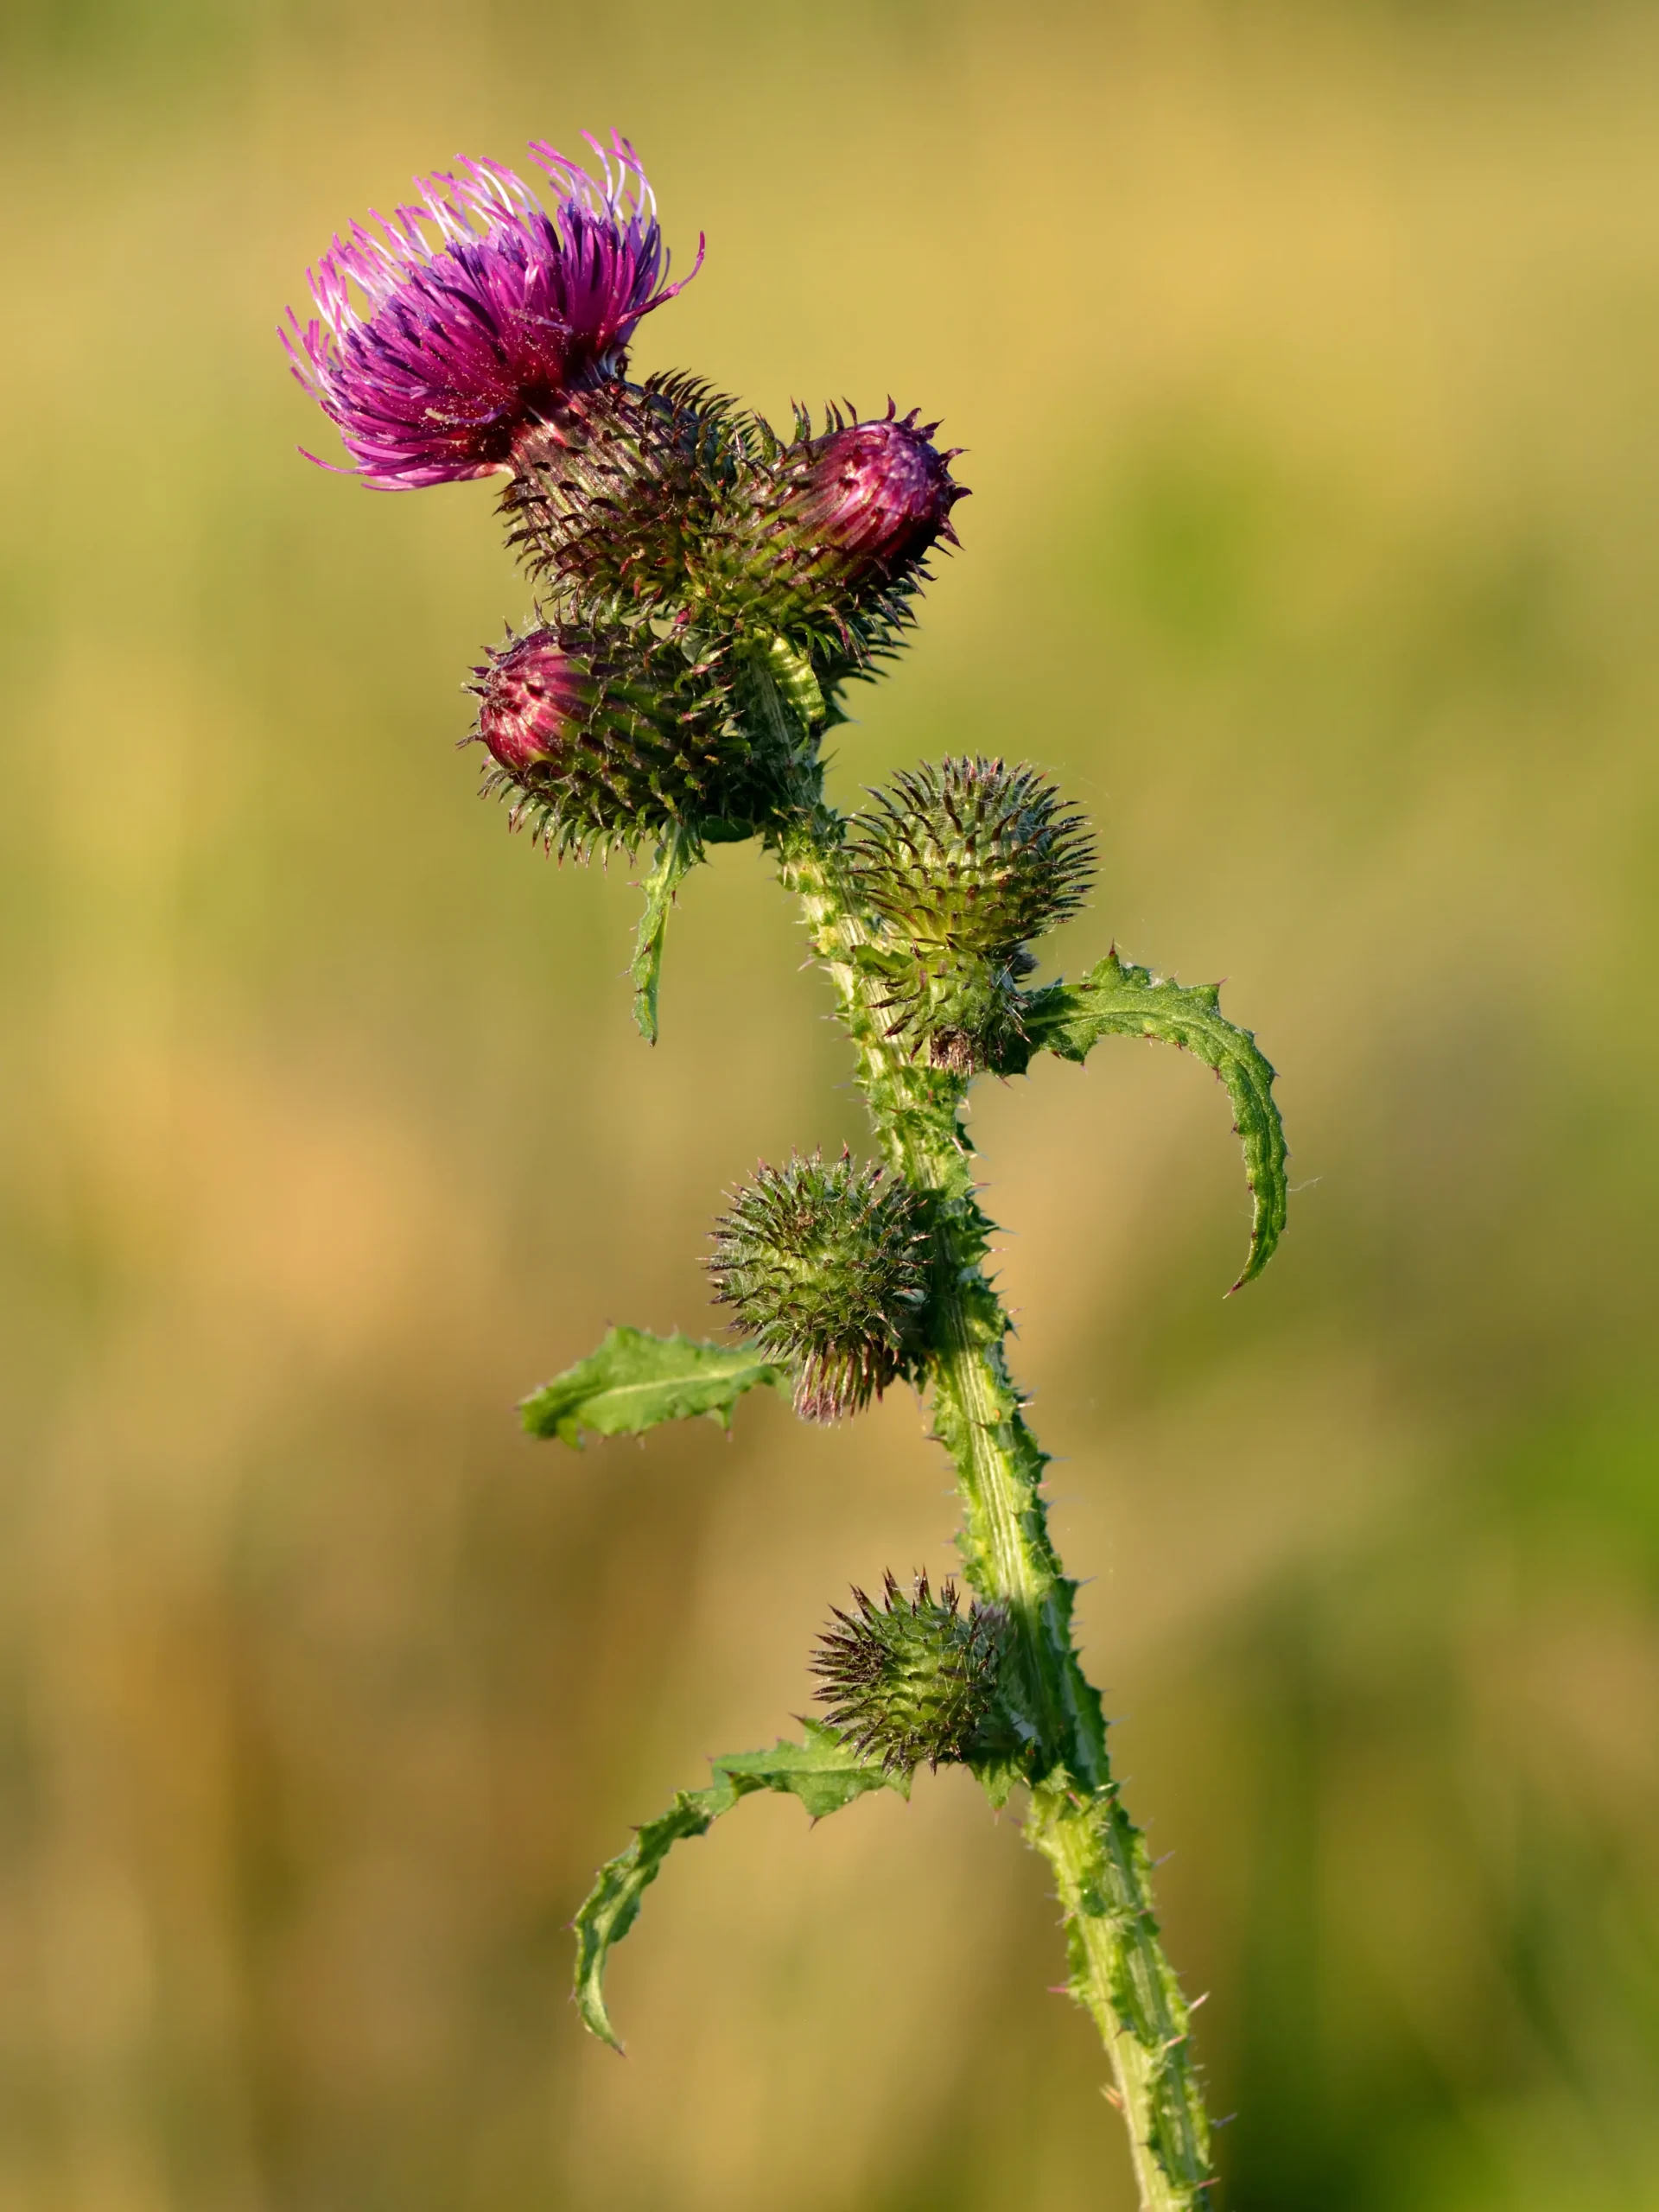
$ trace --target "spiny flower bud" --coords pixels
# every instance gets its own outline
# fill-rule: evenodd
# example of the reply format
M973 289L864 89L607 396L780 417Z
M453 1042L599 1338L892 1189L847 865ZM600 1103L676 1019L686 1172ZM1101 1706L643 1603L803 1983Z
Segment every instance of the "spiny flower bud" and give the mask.
M800 461L793 504L795 524L853 568L873 567L888 575L918 560L940 537L957 543L950 518L952 506L967 492L950 477L949 462L961 448L941 452L931 441L938 424L918 425L916 409L900 419L891 400L885 418L848 423L835 416L835 428L810 444Z
M936 1599L925 1573L915 1579L910 1596L904 1595L890 1571L886 1576L881 1605L855 1587L853 1611L832 1608L833 1624L821 1638L810 1667L822 1685L815 1695L830 1707L827 1722L863 1756L879 1758L888 1772L908 1771L921 1764L959 1763L993 1747L1007 1731L999 1728L999 1683L1011 1640L1008 1615L1000 1605L975 1602L963 1614L954 1583L947 1579Z
M893 791L875 793L876 810L860 820L850 851L864 902L917 945L1004 960L1019 947L1079 910L1094 873L1094 848L1083 817L1062 811L1059 793L1035 769L982 758L952 758L896 775Z
M759 496L747 480L747 444L754 426L738 404L690 377L671 376L634 385L619 380L570 397L518 442L503 507L509 518L509 540L547 587L578 607L603 607L629 620L677 607L696 613L721 601L725 577L751 526Z
M794 1407L804 1418L830 1422L861 1409L915 1363L927 1286L929 1249L921 1196L905 1183L887 1181L880 1167L860 1167L847 1156L828 1164L817 1154L775 1169L763 1164L716 1225L709 1269L719 1300L733 1307L735 1325L766 1355L795 1370Z
M764 818L773 797L767 762L759 757L729 712L729 690L718 660L690 660L678 643L645 632L619 632L602 641L576 626L550 625L509 640L474 672L480 704L476 733L497 764L485 787L512 794L514 824L527 819L550 849L584 857L620 845L631 850L677 826L698 835L717 823L725 835Z
M887 1031L938 1066L958 1075L1025 1065L1021 982L1035 965L1024 944L1078 909L1093 873L1093 848L1082 817L1061 811L1058 793L1033 769L979 758L950 760L897 776L893 791L875 794L876 807L857 823L849 852L856 884L865 904L886 922L893 942L872 951L889 981L880 1010L892 1016Z

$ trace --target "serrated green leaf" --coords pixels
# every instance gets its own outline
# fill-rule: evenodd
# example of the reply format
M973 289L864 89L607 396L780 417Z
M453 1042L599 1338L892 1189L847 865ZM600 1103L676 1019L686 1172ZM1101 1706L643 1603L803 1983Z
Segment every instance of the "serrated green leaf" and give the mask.
M667 922L679 884L702 857L697 840L683 829L677 829L657 849L654 864L643 883L646 903L638 929L630 973L635 989L633 1009L637 1025L646 1042L655 1045L658 1035L658 1002Z
M908 1798L911 1778L906 1772L890 1773L862 1758L829 1726L805 1718L804 1743L797 1744L780 1738L772 1749L727 1756L712 1762L717 1777L728 1777L740 1795L759 1789L796 1796L814 1821L842 1808L861 1795L885 1786Z
M627 1933L638 1915L640 1899L677 1842L702 1834L745 1796L765 1789L797 1796L815 1821L868 1792L889 1787L907 1796L910 1779L867 1763L823 1725L807 1719L804 1743L779 1740L773 1749L734 1755L712 1761L714 1782L702 1790L679 1792L667 1812L639 1827L629 1847L603 1866L572 1924L578 1941L574 1994L585 2026L614 2049L622 2049L604 2004L602 1981L610 1948Z
M613 1326L595 1351L524 1399L520 1408L524 1427L533 1435L557 1439L579 1448L583 1429L601 1436L641 1433L664 1421L706 1415L728 1427L737 1399L757 1385L786 1386L786 1374L746 1346L728 1346L694 1340L680 1333L664 1338L628 1325Z
M1257 1046L1252 1033L1234 1027L1219 1014L1217 986L1184 987L1120 958L1115 950L1075 985L1057 984L1030 995L1023 1018L1030 1044L1080 1063L1099 1038L1109 1034L1147 1035L1191 1051L1219 1076L1231 1099L1253 1200L1252 1233L1247 1263L1233 1290L1255 1278L1267 1264L1284 1229L1287 1204L1287 1149L1282 1124L1271 1090L1274 1070Z

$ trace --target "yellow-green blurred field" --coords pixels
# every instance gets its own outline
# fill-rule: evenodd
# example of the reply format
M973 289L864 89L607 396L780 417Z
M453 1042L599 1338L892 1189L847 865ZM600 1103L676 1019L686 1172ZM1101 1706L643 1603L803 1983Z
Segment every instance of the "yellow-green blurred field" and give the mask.
M619 124L641 145L681 256L709 233L705 272L643 331L640 366L690 365L779 413L793 394L941 412L975 493L914 650L839 740L838 794L928 751L1014 750L1052 768L1099 822L1100 893L1055 956L1072 970L1108 944L1225 992L1279 1065L1300 1189L1280 1260L1230 1303L1246 1204L1223 1096L1195 1064L1125 1044L982 1096L976 1120L1068 1558L1135 1809L1151 1826L1172 1951L1197 1992L1233 2212L1631 2212L1659 2205L1659 16L1592 0L1115 0L1068 6L269 0L10 0L0 39L3 203L0 1216L5 1330L0 1590L0 2205L5 2212L1071 2212L1128 2206L1127 2167L1084 2018L1055 1996L1059 1941L1039 1867L958 1775L809 1830L794 1804L757 1801L671 1866L613 1971L626 2064L584 2039L567 2000L568 1920L594 1866L719 1751L765 1743L806 1705L809 1642L849 1581L950 1561L946 1473L905 1395L843 1431L806 1433L778 1405L579 1457L518 1436L513 1401L620 1320L711 1328L697 1255L721 1193L760 1155L860 1135L823 989L757 853L723 849L682 900L654 1054L630 1030L627 872L556 871L477 803L461 680L526 594L499 548L487 486L377 498L295 457L323 428L284 372L271 327L334 229L449 157Z

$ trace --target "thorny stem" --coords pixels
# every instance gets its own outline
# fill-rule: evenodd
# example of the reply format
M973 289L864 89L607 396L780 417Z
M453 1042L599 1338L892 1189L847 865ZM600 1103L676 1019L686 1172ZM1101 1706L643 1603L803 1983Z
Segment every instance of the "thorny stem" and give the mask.
M912 1185L937 1194L935 1334L927 1367L936 1434L955 1465L965 1519L958 1541L969 1586L1007 1607L1017 1626L1019 1723L1027 1740L1022 1774L1031 1786L1026 1837L1052 1866L1068 1933L1071 1992L1093 2016L1113 2065L1116 2101L1127 2120L1142 2212L1202 2212L1212 2201L1209 2128L1189 2039L1188 2008L1164 1953L1152 1906L1149 1857L1111 1778L1100 1699L1084 1675L1071 1640L1072 1582L1065 1576L1049 1537L1040 1480L1046 1459L1027 1424L1004 1354L1011 1322L982 1267L992 1225L977 1204L970 1142L959 1120L967 1081L912 1061L888 1039L878 1005L882 988L858 957L874 936L850 890L841 852L842 819L821 804L799 813L776 834L783 884L800 898L811 944L836 985L839 1015L857 1053L857 1079L885 1153Z

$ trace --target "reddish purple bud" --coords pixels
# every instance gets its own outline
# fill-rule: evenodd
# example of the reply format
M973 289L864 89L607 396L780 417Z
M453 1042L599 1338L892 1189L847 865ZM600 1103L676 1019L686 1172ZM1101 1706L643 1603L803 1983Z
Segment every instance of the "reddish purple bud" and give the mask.
M586 663L566 653L550 632L538 630L523 638L480 671L479 734L495 760L511 774L520 778L540 764L563 758L593 702L595 689L593 673Z
M952 481L948 463L958 448L942 453L930 440L936 425L918 426L916 409L899 419L891 402L887 416L836 429L816 442L806 476L801 517L828 546L891 569L919 558L941 535L955 543L950 520L951 507L967 491Z

